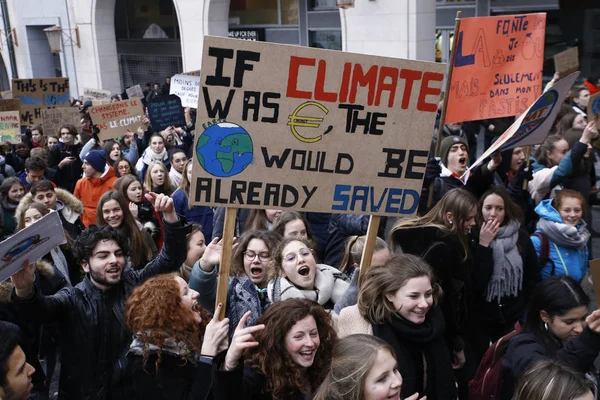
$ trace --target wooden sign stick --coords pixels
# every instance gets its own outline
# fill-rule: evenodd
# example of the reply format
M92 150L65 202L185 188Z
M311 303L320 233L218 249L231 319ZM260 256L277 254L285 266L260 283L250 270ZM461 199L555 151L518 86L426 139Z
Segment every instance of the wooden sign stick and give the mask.
M444 97L439 126L435 151L435 157L439 157L440 149L443 138L443 131L445 123L447 109L450 96L450 90L452 74L454 66L459 30L462 13L461 11L457 11L455 23L455 27L453 36L453 40L450 57L450 64L449 62L446 78L446 82L444 92ZM433 189L434 185L432 181L429 188L429 193L427 207L429 209L433 201Z
M528 169L530 167L531 161L531 146L526 146L525 151L525 161ZM524 180L522 188L524 191L527 190L528 185L528 181L526 180Z
M360 265L360 269L359 273L362 274L368 270L371 266L371 262L373 254L380 223L382 217L371 215L369 221L367 232L365 245L362 256Z
M221 259L219 270L217 289L215 304L215 311L220 303L223 305L219 316L219 320L225 319L226 308L232 253L233 240L235 232L235 226L237 215L237 208L227 207L225 211L223 234L222 240Z

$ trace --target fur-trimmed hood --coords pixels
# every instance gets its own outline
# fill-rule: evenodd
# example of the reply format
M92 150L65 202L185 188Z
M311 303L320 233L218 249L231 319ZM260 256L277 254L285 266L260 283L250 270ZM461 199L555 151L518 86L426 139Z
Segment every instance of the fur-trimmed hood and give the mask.
M36 269L39 274L47 277L51 277L55 276L55 272L53 266L49 263L43 260L40 260L35 263L36 265ZM0 303L7 303L10 301L10 297L13 286L11 281L0 282Z
M60 211L62 215L68 222L72 223L83 214L84 210L82 202L72 194L66 190L58 188L54 189L58 201L62 201L64 208ZM24 210L27 207L33 202L32 193L27 193L21 200L15 212L15 217L18 221Z

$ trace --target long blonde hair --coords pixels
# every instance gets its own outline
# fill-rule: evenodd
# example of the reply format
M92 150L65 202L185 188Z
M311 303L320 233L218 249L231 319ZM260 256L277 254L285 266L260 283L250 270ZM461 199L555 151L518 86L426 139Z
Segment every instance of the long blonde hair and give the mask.
M358 299L358 309L362 316L368 321L373 324L382 324L387 321L389 321L396 312L394 305L387 299L386 295L395 292L404 286L410 279L424 277L428 277L432 287L434 304L438 304L437 303L442 294L442 289L435 281L435 277L432 268L423 260L416 256L408 254L404 254L393 257L385 265L381 266L372 267L361 277L362 281Z
M468 237L463 230L463 224L468 218L473 208L477 209L478 204L476 199L467 189L457 188L447 192L442 198L426 215L399 222L391 231L390 235L392 247L395 250L401 247L402 243L397 242L394 232L404 229L418 227L435 227L448 234L455 235L459 240L463 247L464 255L463 259L466 260L469 255ZM449 224L446 218L448 211L453 215L453 223Z
M170 195L171 188L171 184L169 174L169 172L164 164L160 161L152 161L148 166L145 177L144 182L144 188L146 192L153 192L152 184L151 173L154 166L159 166L163 171L165 176L164 181L162 186L163 192Z

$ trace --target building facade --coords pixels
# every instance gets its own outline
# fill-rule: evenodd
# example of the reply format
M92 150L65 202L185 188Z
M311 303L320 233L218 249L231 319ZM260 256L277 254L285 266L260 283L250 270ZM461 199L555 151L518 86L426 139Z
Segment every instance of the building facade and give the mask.
M593 73L594 65L600 58L600 45L593 40L597 29L593 21L600 16L600 10L561 10L558 0L356 0L354 8L339 10L335 0L0 0L2 19L0 78L0 90L9 90L10 78L70 77L72 95L78 96L85 88L98 88L120 93L130 86L150 82L162 83L165 78L181 72L199 70L204 35L225 36L386 56L445 62L448 58L456 14L459 9L464 17L536 12L546 12L548 16L544 73L550 77L553 72L552 55L574 45L580 46L581 68L584 75ZM43 30L56 24L64 30L62 51L58 54L52 54Z

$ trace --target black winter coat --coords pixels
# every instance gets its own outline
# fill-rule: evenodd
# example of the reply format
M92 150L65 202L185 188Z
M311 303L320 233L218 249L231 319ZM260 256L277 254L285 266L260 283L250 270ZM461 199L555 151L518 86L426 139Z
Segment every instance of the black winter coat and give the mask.
M465 260L463 246L455 235L445 233L436 227L422 226L412 228L400 229L393 232L393 242L399 245L405 253L412 254L423 258L431 266L444 293L440 303L440 307L443 313L446 327L445 340L452 350L459 351L463 349L463 337L472 322L473 302L474 293L485 290L492 273L493 263L492 250L477 244L471 246L470 252L471 256Z
M68 146L61 142L59 144L53 147L50 151L48 157L48 166L57 170L55 182L58 186L72 193L74 192L75 185L78 179L81 178L83 172L82 167L82 162L79 157L82 145L74 145ZM61 168L57 165L64 159L71 156L75 157L75 161L72 163Z
M511 399L519 378L526 372L531 365L540 360L551 359L558 361L570 367L583 374L587 373L592 369L594 362L600 351L600 336L586 327L581 335L563 345L558 339L554 338L546 343L538 335L531 333L521 333L511 339L505 358L502 363L503 373L503 384L502 399L507 400Z
M147 400L201 400L212 399L211 384L211 376L212 364L200 362L196 365L190 362L185 362L179 357L163 352L161 358L158 374L156 374L155 363L157 359L157 352L149 355L147 362L144 366L143 356L129 353L128 357L131 361L136 398Z
M223 371L222 369L227 351L225 351L218 354L213 361L213 370L212 377L214 400L232 400L236 399L253 400L273 400L273 394L267 391L267 379L256 371L240 362L237 368L231 371ZM295 389L279 400L305 400L304 395L299 391Z
M134 398L131 369L125 356L132 337L126 326L125 319L125 303L136 285L155 275L176 271L184 261L186 256L186 236L190 229L179 222L172 224L165 223L165 244L160 254L142 270L125 269L120 283L104 293L95 287L88 276L80 283L73 288L66 288L51 296L44 296L36 288L30 299L20 299L13 290L11 299L21 314L32 321L57 324L61 339L62 363L69 367L61 371L59 386L59 399L75 399L80 400L101 399L129 399Z
M490 302L486 301L485 290L475 292L473 309L474 319L479 322L483 323L487 322L497 324L509 323L512 325L524 317L524 314L532 292L537 283L541 280L541 269L539 264L539 260L528 234L525 230L520 229L517 245L523 261L523 275L522 288L516 297L510 296L506 296L501 299L500 303L496 300Z

